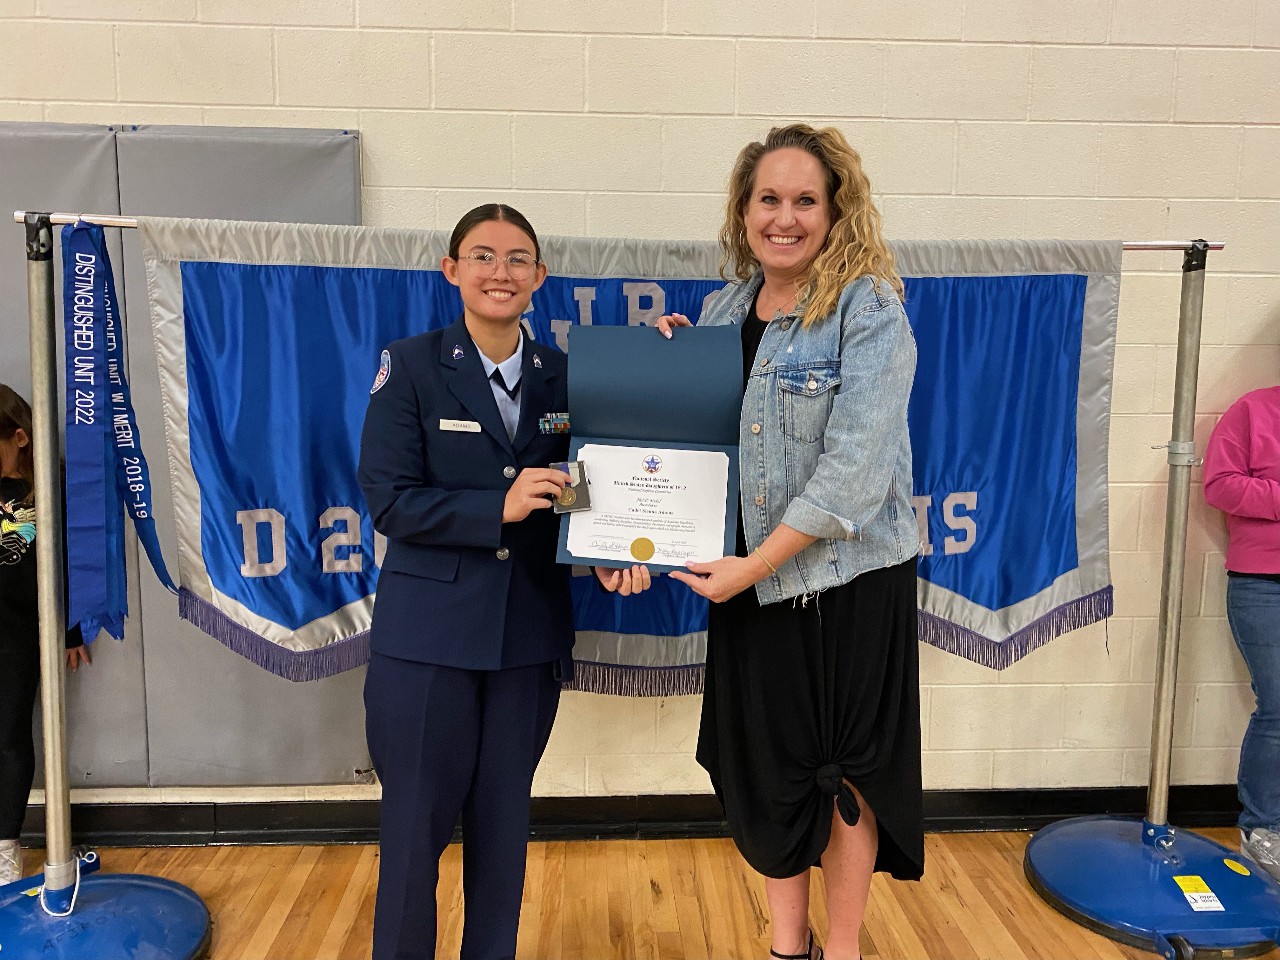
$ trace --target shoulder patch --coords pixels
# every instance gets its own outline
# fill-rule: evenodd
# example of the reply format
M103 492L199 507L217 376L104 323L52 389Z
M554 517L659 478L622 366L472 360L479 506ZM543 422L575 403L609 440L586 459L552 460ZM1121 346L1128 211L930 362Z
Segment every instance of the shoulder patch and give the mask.
M371 395L379 390L388 381L391 370L391 360L389 350L384 349L381 353L380 365L370 392Z

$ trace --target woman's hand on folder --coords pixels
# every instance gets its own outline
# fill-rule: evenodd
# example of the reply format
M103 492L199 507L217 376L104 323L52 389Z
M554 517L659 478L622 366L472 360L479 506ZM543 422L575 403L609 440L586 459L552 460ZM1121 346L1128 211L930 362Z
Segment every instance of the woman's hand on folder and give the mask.
M669 573L670 577L687 585L696 593L715 603L722 603L752 586L769 573L757 557L726 556L710 562L700 563L691 561L686 564L688 571L676 570Z
M674 327L693 326L687 316L677 313L661 316L658 320L656 325L658 330L665 338L670 339L672 335L672 330Z

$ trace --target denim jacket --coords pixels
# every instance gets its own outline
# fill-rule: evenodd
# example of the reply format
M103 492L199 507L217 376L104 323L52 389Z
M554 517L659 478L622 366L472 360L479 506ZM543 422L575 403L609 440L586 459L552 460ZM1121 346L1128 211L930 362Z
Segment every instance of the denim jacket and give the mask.
M903 306L890 286L862 276L844 288L834 313L805 329L795 313L770 323L765 331L745 391L741 410L739 446L742 514L747 548L754 551L780 522L819 539L755 586L762 605L844 584L863 572L902 563L918 552L919 535L911 505L912 463L906 413L916 365L915 343ZM763 280L759 272L746 282L729 284L702 312L699 326L742 323Z

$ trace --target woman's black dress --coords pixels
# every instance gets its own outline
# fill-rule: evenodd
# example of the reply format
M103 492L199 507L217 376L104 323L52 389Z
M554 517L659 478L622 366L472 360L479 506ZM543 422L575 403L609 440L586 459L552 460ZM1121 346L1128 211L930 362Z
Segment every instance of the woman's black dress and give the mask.
M878 819L879 847L875 868L899 879L919 879L924 869L916 594L916 558L896 566L872 571L813 596L760 605L753 587L710 609L706 678L697 759L709 774L739 850L754 870L776 879L794 876L818 863L830 836L833 799L847 824L858 821L857 803L843 781L855 786ZM744 384L766 326L752 310L743 324ZM745 536L739 519L737 554L746 555Z

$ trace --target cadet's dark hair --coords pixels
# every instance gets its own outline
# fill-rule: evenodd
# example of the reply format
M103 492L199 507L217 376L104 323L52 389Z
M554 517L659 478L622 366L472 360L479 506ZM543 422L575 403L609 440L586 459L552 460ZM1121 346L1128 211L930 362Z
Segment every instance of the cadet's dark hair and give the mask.
M472 229L482 223L495 221L509 222L527 234L533 243L536 260L541 261L540 248L536 232L525 216L509 205L498 203L489 203L474 208L468 212L459 220L450 237L448 255L451 259L458 259L461 242Z
M34 468L32 414L31 407L16 391L4 384L0 384L0 440L11 440L20 428L27 434L29 443L18 450L17 468L19 476L34 490ZM32 492L29 492L26 499L30 501Z

